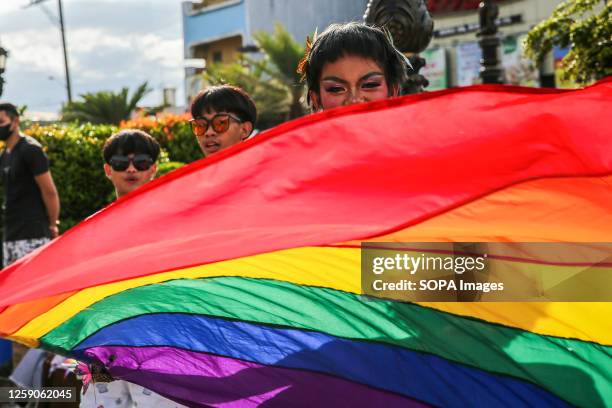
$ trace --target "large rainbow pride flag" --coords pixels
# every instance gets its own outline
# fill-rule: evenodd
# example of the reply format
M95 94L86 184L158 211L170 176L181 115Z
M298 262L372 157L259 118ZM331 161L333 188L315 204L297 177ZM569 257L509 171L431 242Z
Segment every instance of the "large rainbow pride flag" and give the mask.
M319 113L280 126L209 159L193 163L151 183L102 210L53 242L0 272L0 336L104 365L115 378L135 382L188 406L450 406L612 406L612 303L579 302L487 303L403 302L377 298L366 301L360 296L360 242L610 242L612 234L612 81L607 80L581 90L569 91L486 86L441 91Z

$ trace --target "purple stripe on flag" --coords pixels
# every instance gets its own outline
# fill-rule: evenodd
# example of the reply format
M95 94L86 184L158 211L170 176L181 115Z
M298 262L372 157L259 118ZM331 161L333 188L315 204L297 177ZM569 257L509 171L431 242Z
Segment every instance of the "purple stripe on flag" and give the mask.
M339 378L315 372L270 366L219 356L168 347L130 347L106 346L87 349L86 354L106 366L114 377L138 384L185 405L196 407L205 406L224 407L246 407L263 406L268 407L357 406L380 407L426 407L426 404L398 395Z

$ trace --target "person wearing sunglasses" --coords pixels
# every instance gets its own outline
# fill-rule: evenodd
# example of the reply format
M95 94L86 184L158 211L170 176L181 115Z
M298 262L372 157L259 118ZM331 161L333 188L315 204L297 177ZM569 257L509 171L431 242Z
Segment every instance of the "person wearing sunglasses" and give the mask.
M125 129L116 134L112 135L106 142L103 149L104 165L104 170L107 177L114 185L117 197L118 199L144 184L153 179L157 171L156 162L160 152L160 147L157 141L151 136L144 131L133 129Z
M247 139L254 129L257 113L255 105L251 97L242 89L228 85L208 87L199 93L192 102L191 107L192 120L190 121L192 130L205 157L207 157Z
M153 179L157 170L156 161L160 153L160 147L157 141L144 131L133 129L125 129L111 136L106 142L103 148L104 168L106 175L111 181L115 188L118 199ZM180 404L174 402L139 385L121 380L110 381L111 377L99 378L81 395L80 407L85 408L102 406L120 408L136 407L183 408Z

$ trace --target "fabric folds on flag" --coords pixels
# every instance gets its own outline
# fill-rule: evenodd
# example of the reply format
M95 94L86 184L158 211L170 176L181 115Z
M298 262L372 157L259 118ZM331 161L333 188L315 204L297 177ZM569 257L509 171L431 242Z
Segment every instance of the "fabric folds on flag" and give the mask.
M360 284L360 242L610 242L612 237L612 81L606 80L584 89L569 91L492 86L478 86L416 95L315 114L284 124L208 159L193 163L153 182L114 203L39 250L0 272L0 336L104 365L115 378L132 381L189 406L585 406L612 406L612 303L579 302L489 303L401 302L380 298L363 300Z

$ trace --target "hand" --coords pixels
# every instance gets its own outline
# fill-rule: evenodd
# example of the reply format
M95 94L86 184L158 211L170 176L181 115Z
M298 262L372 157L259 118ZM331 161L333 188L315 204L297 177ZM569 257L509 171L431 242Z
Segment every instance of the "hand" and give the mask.
M57 225L51 224L53 225L49 225L50 235L51 233L51 239L56 238L59 236L59 229Z

